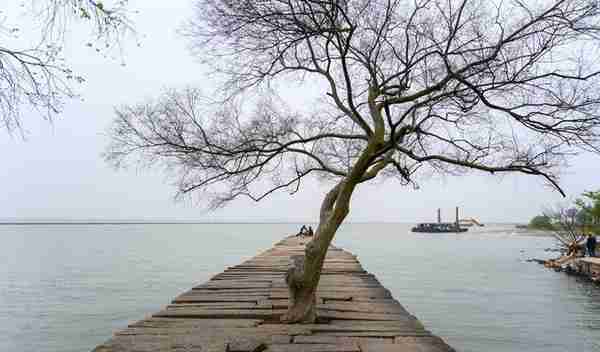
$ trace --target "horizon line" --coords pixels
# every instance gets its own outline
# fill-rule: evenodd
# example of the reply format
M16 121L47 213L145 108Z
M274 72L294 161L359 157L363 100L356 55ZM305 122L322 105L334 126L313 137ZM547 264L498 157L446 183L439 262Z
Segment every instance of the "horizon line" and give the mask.
M240 219L236 220L188 220L166 219L153 220L141 219L0 219L0 224L5 226L10 225L137 225L152 224L159 225L163 224L167 225L186 224L304 224L318 224L318 221L296 220L287 221L285 220L244 220ZM379 223L400 224L409 224L418 223L418 221L390 221L380 220L370 221L350 220L343 223L352 224L375 224ZM489 224L518 224L523 223L516 221L503 221L499 222L489 222Z

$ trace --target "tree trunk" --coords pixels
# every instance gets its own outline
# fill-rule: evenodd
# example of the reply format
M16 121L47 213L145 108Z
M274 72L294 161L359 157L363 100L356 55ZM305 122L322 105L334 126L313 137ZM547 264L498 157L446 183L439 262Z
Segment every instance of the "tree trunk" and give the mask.
M307 243L304 256L294 256L286 276L286 281L290 295L287 313L280 317L282 321L290 323L314 323L316 318L316 291L327 251L339 227L349 213L350 199L355 188L366 177L376 145L370 145L364 150L348 176L333 187L326 195L322 203L320 211L320 221L316 231L311 241ZM378 167L376 173L382 168Z
M286 277L290 295L287 313L282 316L280 320L291 323L314 323L316 318L316 292L327 251L339 227L349 213L351 196L358 184L373 178L390 162L384 158L374 163L384 145L384 120L376 101L379 91L371 86L369 90L369 108L374 124L374 130L366 146L347 175L326 194L321 206L319 224L313 238L306 246L305 255L294 258Z
M302 322L311 323L316 320L316 289L305 284L305 256L300 255L291 257L291 265L286 275L286 282L288 286L289 292L288 312L282 318L283 321L290 322Z
M338 199L344 187L345 182L339 182L326 196L321 207L320 222L311 241L307 243L304 255L293 256L286 277L289 293L288 311L280 320L290 323L313 323L316 319L316 290L319 281L324 260L330 244L338 228L348 213L348 206L342 207Z

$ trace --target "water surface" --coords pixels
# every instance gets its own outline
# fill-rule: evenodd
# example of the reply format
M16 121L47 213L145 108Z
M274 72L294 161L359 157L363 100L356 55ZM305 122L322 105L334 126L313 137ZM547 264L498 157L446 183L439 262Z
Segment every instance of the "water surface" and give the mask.
M297 232L299 224L196 224L138 225L86 225L0 226L0 343L0 351L63 352L88 351L111 336L111 332L162 308L174 296L269 247L285 235ZM459 351L583 351L600 352L600 288L582 280L545 269L540 265L524 262L528 258L550 256L544 249L553 246L550 238L517 235L512 226L494 226L476 229L464 234L411 234L407 224L349 224L342 227L336 238L336 243L358 255L365 268L377 275L380 280L409 311L417 316L431 331L440 336Z

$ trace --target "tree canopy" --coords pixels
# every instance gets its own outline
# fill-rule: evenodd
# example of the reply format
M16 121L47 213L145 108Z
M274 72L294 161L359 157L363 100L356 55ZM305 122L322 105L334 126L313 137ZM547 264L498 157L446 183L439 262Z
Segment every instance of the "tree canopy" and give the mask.
M65 99L75 96L74 85L84 81L84 77L71 69L67 59L62 55L65 36L76 23L84 23L90 30L90 36L85 45L104 52L118 45L123 34L132 29L127 16L127 0L109 1L105 2L92 0L30 0L28 1L15 1L0 11L0 118L5 129L10 132L21 128L22 111L33 108L46 119L50 119L60 112ZM7 17L7 8L9 13L12 17Z
M564 202L553 207L549 207L544 211L542 215L535 216L530 222L528 226L533 229L551 231L553 236L558 240L559 244L563 248L565 252L571 253L574 249L582 247L582 244L585 240L587 233L600 233L600 219L597 215L600 208L600 192L594 191L587 191L573 202Z
M170 160L170 166L181 167L179 189L183 193L225 183L214 199L216 204L244 195L258 200L270 191L260 192L250 186L266 178L277 188L298 187L299 180L312 172L345 178L370 141L377 142L376 152L369 157L368 166L379 165L386 175L394 175L406 183L415 182L414 173L420 168L455 173L471 169L493 172L518 172L541 176L558 189L558 169L576 147L598 151L598 93L597 8L592 1L556 1L531 5L517 1L497 3L482 1L324 1L318 0L237 2L197 0L197 11L187 33L196 51L224 80L223 87L230 97L259 86L294 79L303 81L308 89L318 80L327 87L327 93L311 113L303 113L274 97L263 97L254 109L238 110L231 100L215 109L209 109L199 90L170 91L155 102L119 108L115 135L128 135L127 139L115 139L110 154L114 160L136 152L156 160Z
M543 230L552 230L553 228L551 217L547 215L538 215L531 219L529 226L531 228Z
M295 261L297 272L289 274L292 301L286 320L314 321L314 293L325 254L336 231L349 212L352 194L360 183L392 176L406 184L416 185L422 176L433 173L456 174L477 170L492 173L518 173L540 176L561 193L558 175L568 156L582 150L599 152L600 65L598 45L600 8L595 0L520 1L382 0L195 0L196 10L186 32L194 53L213 69L221 89L202 93L198 89L170 90L157 99L118 108L106 159L118 166L137 161L150 165L161 164L176 176L180 194L201 193L215 208L241 196L259 200L278 190L297 191L307 176L316 174L334 183L322 201L319 222L314 239L307 245L305 261ZM273 91L273 87L295 81L305 90L325 90L309 109L291 104ZM212 105L209 98L220 93L223 99ZM259 98L249 99L250 92Z
M600 191L587 191L582 194L582 197L577 199L575 203L579 210L580 211L582 223L587 224L596 225L600 225Z

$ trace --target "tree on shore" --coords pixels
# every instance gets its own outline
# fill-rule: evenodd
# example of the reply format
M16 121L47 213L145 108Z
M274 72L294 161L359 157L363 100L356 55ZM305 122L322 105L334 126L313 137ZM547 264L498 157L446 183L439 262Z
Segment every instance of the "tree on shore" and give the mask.
M321 202L319 222L314 237L289 271L290 305L282 320L290 322L312 322L315 318L315 294L326 252L336 232L349 213L353 192L363 183L392 176L407 185L415 185L423 177L432 173L459 175L474 169L492 174L517 173L539 176L560 193L558 173L568 156L580 150L599 151L600 63L598 56L600 8L595 1L578 0L534 2L515 1L363 0L264 0L260 1L196 0L196 11L187 33L196 54L214 67L216 77L222 79L221 93L227 98L215 105L197 89L170 90L152 101L117 108L106 159L117 166L140 162L149 165L163 165L176 176L180 194L201 193L215 208L241 196L258 201L279 190L297 191L306 177L317 175L332 185ZM267 89L291 80L308 89L326 86L326 91L310 112L295 108ZM255 104L243 100L250 92L260 96ZM218 92L207 92L213 98Z
M582 222L580 222L582 212L576 208L567 203L562 203L546 209L542 216L537 216L532 220L531 224L533 224L535 219L542 218L546 218L547 224L539 223L534 228L549 231L556 240L561 251L561 256L557 258L544 261L544 266L552 268L561 268L570 263L577 258L583 256L585 252L586 229Z
M558 205L553 208L546 210L543 216L550 219L551 225L550 227L545 229L552 231L553 235L558 241L565 253L575 256L582 247L582 243L586 237L585 230L577 220L577 209L563 205Z
M550 215L545 214L543 215L538 215L533 218L530 222L528 226L530 228L544 230L549 230L553 229L552 219Z
M115 46L119 46L121 36L132 28L127 17L127 0L108 1L108 6L105 2L93 0L30 0L28 1L15 1L7 7L9 12L22 13L21 17L11 21L6 17L7 6L0 10L0 117L3 126L9 133L18 130L22 130L22 110L33 109L40 113L44 119L50 120L61 111L64 100L75 96L73 86L84 81L83 77L71 69L62 54L65 34L77 23L82 23L91 29L91 37L86 45L104 52ZM35 37L33 43L30 37Z
M582 193L582 198L578 198L575 202L578 208L581 215L581 222L586 225L591 225L595 227L600 226L600 191L590 191Z

